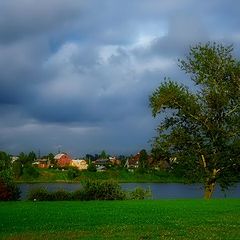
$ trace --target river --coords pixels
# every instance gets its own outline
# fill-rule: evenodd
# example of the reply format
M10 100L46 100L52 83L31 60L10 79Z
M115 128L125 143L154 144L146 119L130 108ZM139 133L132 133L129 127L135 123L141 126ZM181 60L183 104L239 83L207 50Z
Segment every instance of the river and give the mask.
M164 199L187 198L203 198L203 189L202 185L198 184L189 184L167 183L123 183L119 185L121 185L122 189L130 191L135 189L137 187L141 187L145 189L150 188L152 193L152 199ZM17 185L20 187L21 193L21 200L26 200L28 192L32 189L41 188L45 188L50 191L55 191L61 189L68 191L74 191L81 188L81 185L78 183L40 183L30 184L25 183ZM237 184L236 186L229 189L228 191L224 192L221 191L219 186L217 186L213 195L213 198L240 198L240 184Z

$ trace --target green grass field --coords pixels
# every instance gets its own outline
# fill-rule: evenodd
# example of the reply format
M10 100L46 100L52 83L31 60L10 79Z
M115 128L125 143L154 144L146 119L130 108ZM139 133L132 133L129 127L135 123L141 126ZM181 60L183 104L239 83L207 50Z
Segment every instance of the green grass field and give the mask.
M156 171L154 172L141 174L136 172L129 172L124 169L110 169L106 171L102 172L96 172L82 171L79 176L72 180L69 180L67 176L67 171L61 171L54 169L38 169L40 174L38 178L34 178L22 176L20 179L16 180L16 182L79 182L87 179L98 180L104 180L113 179L119 182L151 182L174 183L183 183L186 179L185 180L175 176L173 174L162 171Z
M158 239L203 239L201 240L211 239L215 240L222 239L240 240L240 199L216 199L211 201L197 200L166 200L156 201L152 200L136 201L102 201L80 202L0 202L0 239L70 239Z

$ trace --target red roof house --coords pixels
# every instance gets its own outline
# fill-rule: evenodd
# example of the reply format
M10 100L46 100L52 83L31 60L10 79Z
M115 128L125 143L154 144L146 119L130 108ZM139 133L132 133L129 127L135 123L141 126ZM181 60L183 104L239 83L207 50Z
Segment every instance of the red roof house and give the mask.
M64 153L60 153L58 154L53 158L55 159L58 166L63 167L69 166L72 160L70 156L68 154Z

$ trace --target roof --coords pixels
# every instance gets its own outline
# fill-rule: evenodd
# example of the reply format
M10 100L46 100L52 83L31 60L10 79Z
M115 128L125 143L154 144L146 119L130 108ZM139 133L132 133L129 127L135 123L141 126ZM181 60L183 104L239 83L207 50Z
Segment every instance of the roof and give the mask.
M72 162L75 163L82 164L86 164L87 163L86 160L78 159L73 159Z
M63 156L67 154L58 153L60 154L58 154L53 158L55 159L59 159Z
M96 161L95 159L95 164L101 164L99 165L103 164L101 165L107 164L109 160L107 159L97 159Z

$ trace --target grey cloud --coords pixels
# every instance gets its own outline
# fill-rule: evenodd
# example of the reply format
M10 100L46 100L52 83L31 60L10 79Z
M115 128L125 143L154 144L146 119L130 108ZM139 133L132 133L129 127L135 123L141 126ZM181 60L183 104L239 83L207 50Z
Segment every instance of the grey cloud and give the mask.
M218 1L166 0L162 1L152 0L114 1L110 0L98 1L94 0L84 1L71 0L67 1L59 0L45 1L10 1L2 0L0 4L0 110L2 114L0 122L0 130L2 134L0 141L0 147L11 151L26 150L40 146L47 151L53 151L57 144L63 145L66 151L78 152L100 150L109 146L109 150L130 152L148 146L147 141L154 135L155 121L151 119L151 113L148 107L148 97L166 75L182 82L186 83L186 76L179 71L176 62L177 58L182 58L188 51L189 45L210 40L234 43L238 53L240 39L238 10L240 5L237 1Z
M0 42L8 43L10 41L14 41L34 35L39 34L49 34L50 31L54 31L58 28L66 25L77 17L81 13L84 8L84 2L72 0L68 1L60 0L53 0L49 1L45 0L41 1L35 1L37 0L30 1L26 0L20 1L15 0L11 1L3 0L0 4L1 13L0 22Z

